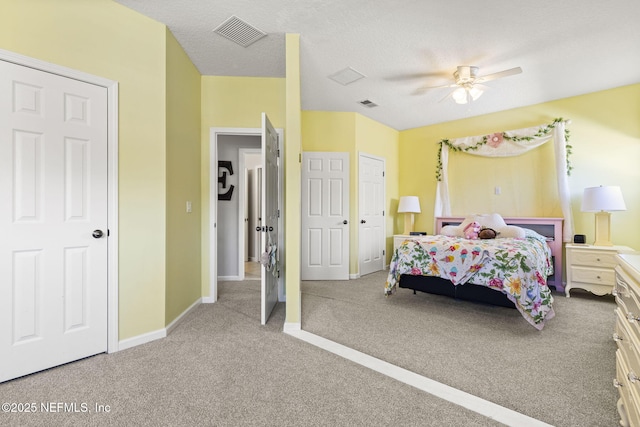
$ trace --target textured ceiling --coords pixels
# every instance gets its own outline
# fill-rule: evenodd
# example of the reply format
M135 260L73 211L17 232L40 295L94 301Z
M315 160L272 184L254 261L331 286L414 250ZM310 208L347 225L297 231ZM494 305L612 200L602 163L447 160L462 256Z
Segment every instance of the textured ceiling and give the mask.
M119 3L167 25L202 75L280 77L285 75L285 33L300 33L302 110L355 111L398 130L402 130L524 106L640 82L640 0L540 0L536 1L488 0L482 2L465 0L115 0ZM450 91L446 88L428 90L417 96L415 90L425 85L439 85L453 82L453 73L458 65L478 65L480 76L520 66L522 74L488 82L488 89L480 99L468 105L457 105L449 98L441 101ZM268 35L247 47L242 47L212 31L233 14ZM349 66L367 77L345 86L327 78ZM373 101L378 107L368 108L358 103L366 99Z

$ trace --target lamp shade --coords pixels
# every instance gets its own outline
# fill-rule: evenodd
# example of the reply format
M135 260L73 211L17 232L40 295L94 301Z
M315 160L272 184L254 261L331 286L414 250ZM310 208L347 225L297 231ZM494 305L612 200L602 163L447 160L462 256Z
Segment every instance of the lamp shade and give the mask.
M581 208L581 211L588 212L600 212L623 211L627 209L619 186L600 186L585 188L584 190Z
M419 198L416 196L402 196L400 199L398 209L398 213L421 213Z

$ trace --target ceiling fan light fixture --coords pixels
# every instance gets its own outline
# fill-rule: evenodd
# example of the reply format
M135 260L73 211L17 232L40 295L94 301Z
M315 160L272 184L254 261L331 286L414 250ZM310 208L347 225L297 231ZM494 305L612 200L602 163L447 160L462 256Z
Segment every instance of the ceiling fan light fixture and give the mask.
M522 73L522 69L518 67L513 68L494 73L481 76L479 74L479 68L475 66L458 66L456 71L453 74L455 80L455 84L448 84L436 86L424 86L415 93L420 93L427 89L448 88L456 88L441 100L442 101L450 97L458 104L467 104L478 99L483 94L486 87L481 84L484 82Z
M457 104L466 104L476 100L483 94L483 90L477 87L471 86L461 86L454 90L451 96Z
M460 87L456 89L452 92L452 97L457 104L465 104L468 102L467 97L467 92L465 88L464 87Z
M477 87L473 86L472 87L468 89L469 94L474 102L476 100L483 94L483 90Z

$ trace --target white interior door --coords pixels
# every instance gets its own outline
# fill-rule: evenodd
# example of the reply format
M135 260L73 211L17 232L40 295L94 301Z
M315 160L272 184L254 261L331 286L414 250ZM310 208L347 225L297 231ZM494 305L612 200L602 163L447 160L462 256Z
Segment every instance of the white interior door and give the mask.
M263 264L261 268L261 323L265 325L278 300L279 257L278 226L279 221L278 164L278 135L265 113L262 113L262 157L263 173L261 199L262 217L262 247L270 256L267 265Z
M349 280L349 153L341 152L303 152L302 158L301 223L301 280Z
M107 351L107 88L6 62L0 60L0 201L0 355L0 382Z
M210 128L210 151L210 197L209 206L210 210L209 227L210 232L209 243L209 282L210 296L203 298L203 302L214 303L218 300L218 273L219 269L217 264L218 256L218 195L219 187L218 176L218 137L223 136L262 136L263 128ZM264 203L264 167L260 166L258 174L259 202L259 226L264 226L264 219L262 215ZM277 196L273 200L280 205L276 209L282 212L282 190L280 186L283 181L282 159L277 158L278 166L275 185L279 185L273 191ZM281 280L277 280L277 286L280 301L284 301L284 288ZM263 232L258 234L256 238L258 242L259 258L264 249L261 242ZM276 130L277 138L276 142L281 145L283 137L282 130ZM284 250L284 240L282 235L278 236L280 249ZM282 230L283 216L278 217L278 228ZM226 250L222 246L219 250ZM261 146L261 154L263 150Z
M384 210L385 202L385 163L384 159L360 153L359 158L359 269L360 275L365 275L384 269L385 257L384 253L385 245L385 214Z

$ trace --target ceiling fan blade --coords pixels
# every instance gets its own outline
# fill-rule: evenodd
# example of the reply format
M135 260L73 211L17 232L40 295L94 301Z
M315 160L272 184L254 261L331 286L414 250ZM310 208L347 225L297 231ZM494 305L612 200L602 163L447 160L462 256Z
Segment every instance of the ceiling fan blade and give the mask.
M419 73L410 73L391 76L383 78L388 81L402 81L419 79L442 78L446 78L451 75L443 72L421 72Z
M431 89L436 89L452 87L456 87L458 85L454 84L445 84L447 85L431 86L423 86L416 89L413 93L414 95L418 95L422 94Z
M494 73L478 77L475 82L479 83L480 82L484 82L501 78L513 75L522 73L522 70L519 66L514 68L510 69L499 72Z
M455 93L455 88L454 90L450 91L447 95L438 101L439 104L447 99L452 98L454 91Z

